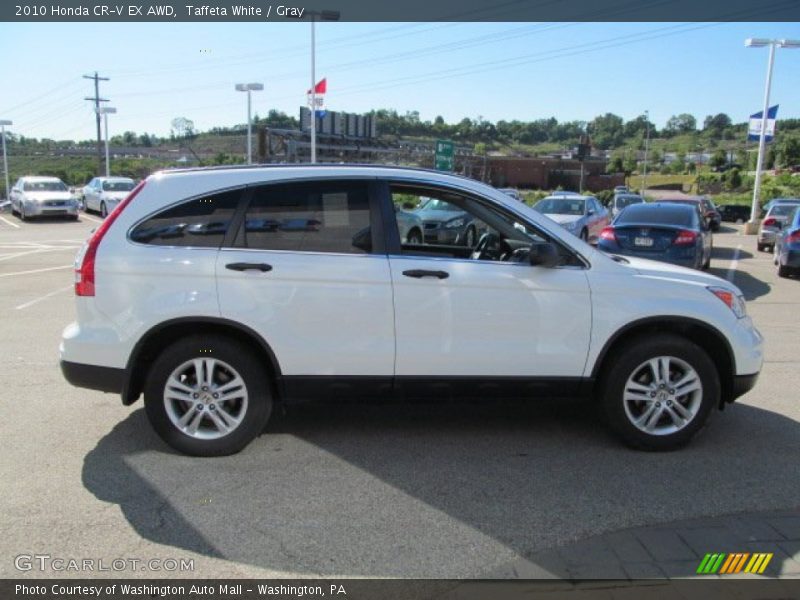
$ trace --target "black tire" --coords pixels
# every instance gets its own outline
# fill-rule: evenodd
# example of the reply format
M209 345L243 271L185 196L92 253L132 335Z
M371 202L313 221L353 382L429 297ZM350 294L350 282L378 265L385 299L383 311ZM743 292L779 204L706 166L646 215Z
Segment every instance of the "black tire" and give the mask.
M579 238L583 241L589 244L588 240L589 234L588 236L588 231L585 227L580 233Z
M767 246L765 244L757 243L757 251L761 252L765 250Z
M719 375L713 362L704 350L689 340L678 335L654 333L636 338L627 343L613 359L600 383L599 395L607 421L612 430L629 446L647 451L668 451L677 449L687 444L706 424L714 408L720 404L720 386ZM702 387L695 396L697 404L691 419L674 432L661 434L647 433L634 424L626 409L626 403L623 399L628 382L643 366L647 361L657 357L669 357L687 363L698 377ZM670 416L662 411L658 423L670 424ZM666 411L667 401L661 399L665 406L662 410ZM657 403L658 398L646 401Z
M787 278L791 275L791 271L792 271L789 267L782 265L778 262L777 269L777 275L782 278Z
M100 209L100 216L104 219L107 217L108 213L107 208L105 202L101 202Z
M222 456L237 453L262 432L271 414L273 401L272 390L264 367L247 346L227 337L214 335L202 336L198 335L184 338L167 347L154 362L149 372L144 392L145 409L150 423L161 438L174 449L191 456ZM232 431L215 439L199 439L179 429L168 414L164 397L165 387L171 374L186 362L197 358L202 359L214 358L227 364L242 378L247 396L246 408L240 403L239 423ZM213 425L210 415L201 422ZM207 409L215 409L211 399ZM190 404L187 412L194 409L194 405ZM223 401L217 400L221 407Z
M407 237L407 244L419 245L423 243L422 235L420 231L415 228L410 231Z
M28 219L27 215L25 213L24 205L21 204L20 207L19 213L19 217L21 221L27 221Z
M19 216L19 212L14 208L13 204L11 204L11 212L12 216Z

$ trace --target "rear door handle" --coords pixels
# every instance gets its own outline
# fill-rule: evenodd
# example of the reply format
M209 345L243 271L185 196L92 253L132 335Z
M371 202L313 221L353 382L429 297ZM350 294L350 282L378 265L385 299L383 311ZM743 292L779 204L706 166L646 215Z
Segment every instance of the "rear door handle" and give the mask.
M413 270L409 270L403 271L403 275L414 278L434 277L440 279L445 279L449 277L449 273L442 271L424 270L418 269Z
M236 271L240 271L257 270L263 272L268 272L272 270L272 266L268 264L264 263L247 263L241 262L239 263L232 263L226 264L226 268L232 270Z

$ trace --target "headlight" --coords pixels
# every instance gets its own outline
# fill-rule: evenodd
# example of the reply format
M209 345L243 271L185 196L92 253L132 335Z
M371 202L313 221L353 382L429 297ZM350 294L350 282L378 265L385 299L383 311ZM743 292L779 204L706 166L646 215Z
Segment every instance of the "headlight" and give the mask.
M746 316L746 306L744 298L727 288L721 287L708 287L707 289L716 296L730 308L737 318L742 318Z
M450 229L459 228L463 227L466 222L466 219L462 217L463 218L457 218L452 220L445 223L444 227Z

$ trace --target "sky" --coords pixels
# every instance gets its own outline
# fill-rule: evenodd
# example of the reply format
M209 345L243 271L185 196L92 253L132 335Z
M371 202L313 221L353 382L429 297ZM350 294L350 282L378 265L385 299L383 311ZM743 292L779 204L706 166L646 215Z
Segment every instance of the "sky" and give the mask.
M747 37L800 38L800 23L335 23L316 23L316 79L327 78L326 108L357 113L380 108L419 112L424 121L442 115L448 123L470 118L531 120L554 117L561 121L586 120L609 111L630 120L647 110L659 128L674 114L691 113L701 123L706 115L725 112L737 123L762 108L768 49L745 48ZM96 136L92 104L83 98L94 94L93 81L81 78L96 71L111 80L101 82L101 95L119 112L109 117L110 136L127 130L167 135L174 117L190 118L198 130L246 123L246 95L233 89L237 82L263 82L265 91L253 93L253 112L263 115L273 108L297 116L310 84L310 22L278 23L0 23L0 79L7 84L0 93L0 119L12 119L11 133L56 139L90 139ZM777 50L770 104L780 103L779 118L800 118L800 50Z

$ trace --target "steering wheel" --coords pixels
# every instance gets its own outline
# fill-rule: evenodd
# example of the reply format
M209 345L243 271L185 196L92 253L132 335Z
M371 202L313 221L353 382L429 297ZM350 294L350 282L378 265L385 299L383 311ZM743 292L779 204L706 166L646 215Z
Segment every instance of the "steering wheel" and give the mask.
M499 235L489 232L485 232L480 238L471 255L471 260L492 260L497 261L504 260L511 253L511 249L508 245Z

